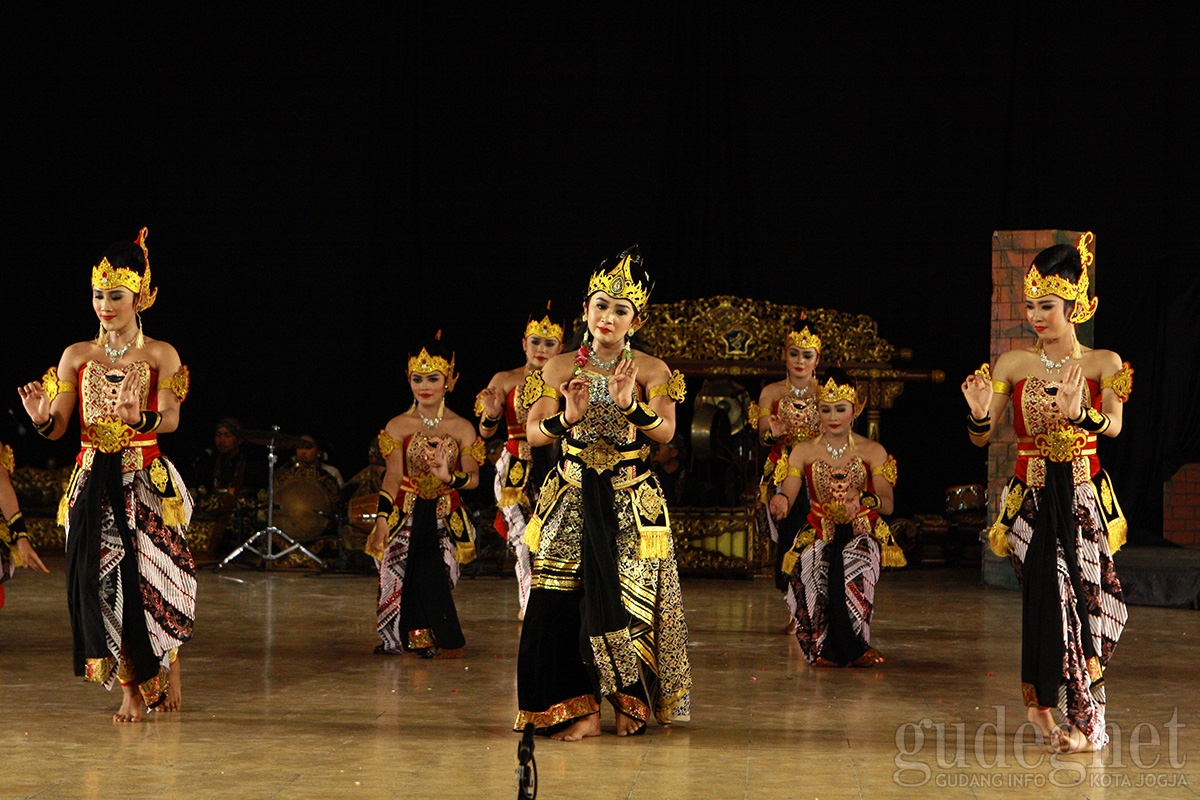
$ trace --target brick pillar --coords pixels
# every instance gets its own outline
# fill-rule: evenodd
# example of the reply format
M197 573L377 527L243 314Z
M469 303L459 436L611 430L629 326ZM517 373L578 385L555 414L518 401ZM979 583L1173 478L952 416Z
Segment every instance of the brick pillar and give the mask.
M1193 463L1181 467L1164 485L1163 525L1165 538L1177 544L1192 546L1200 545L1200 464Z
M993 365L1002 353L1014 348L1032 346L1036 341L1036 334L1026 320L1023 287L1024 276L1038 252L1055 244L1077 245L1083 232L1061 230L994 231L992 251L992 310L989 363ZM994 431L989 449L988 489L989 521L994 520L1003 503L1005 486L1014 473L1017 449L1010 404L1001 420L993 420ZM1077 338L1085 346L1092 346L1094 319L1076 327ZM1094 294L1096 285L1094 261L1088 275ZM984 581L990 584L989 571L985 560ZM995 560L989 551L985 546L985 555ZM1094 240L1090 248L1095 252Z

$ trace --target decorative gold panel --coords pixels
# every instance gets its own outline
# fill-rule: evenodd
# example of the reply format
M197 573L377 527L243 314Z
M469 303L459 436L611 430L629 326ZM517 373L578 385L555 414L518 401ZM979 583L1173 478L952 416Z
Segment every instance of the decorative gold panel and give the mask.
M845 313L830 309L811 309L726 295L649 306L647 324L641 330L641 334L658 358L673 359L770 361L779 359L787 333L798 325L802 311L806 321L816 326L825 345L821 356L823 362L888 362L895 352L891 344L879 336L876 323L867 315Z

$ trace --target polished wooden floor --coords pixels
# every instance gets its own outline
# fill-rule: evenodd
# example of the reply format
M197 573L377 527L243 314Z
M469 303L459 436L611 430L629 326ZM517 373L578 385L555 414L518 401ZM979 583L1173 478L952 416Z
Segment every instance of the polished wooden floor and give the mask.
M1019 597L1015 592L982 589L971 572L942 569L887 573L879 588L873 639L889 660L874 670L819 670L805 666L794 639L773 633L786 621L783 602L768 581L684 581L694 680L692 723L618 739L606 710L604 736L570 744L538 739L539 798L762 798L993 797L1162 798L1200 795L1199 615L1194 611L1135 607L1108 674L1109 721L1122 735L1102 756L1046 757L1038 747L1012 744L1025 712L1018 697ZM180 714L152 714L137 726L110 722L120 697L71 676L62 561L50 558L51 577L23 572L7 584L8 604L0 613L0 700L2 704L0 798L499 798L516 796L515 658L519 633L514 580L463 579L455 594L469 644L462 661L373 656L374 583L370 577L230 570L223 575L201 573L196 639L182 650L184 709Z

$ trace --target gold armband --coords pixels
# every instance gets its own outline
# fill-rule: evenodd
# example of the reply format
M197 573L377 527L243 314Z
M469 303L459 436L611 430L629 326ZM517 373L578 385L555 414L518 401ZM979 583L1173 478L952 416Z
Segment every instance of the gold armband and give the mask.
M782 484L788 477L802 477L803 473L800 469L791 466L787 457L781 457L777 462L772 477L772 482L777 486Z
M42 379L42 387L48 401L52 402L57 395L64 393L75 392L77 387L73 384L59 379L57 371L57 367L52 367L47 370Z
M872 474L880 477L891 485L895 487L898 476L898 468L897 463L893 455L889 454L884 463L872 468Z
M1131 393L1134 371L1128 361L1122 363L1121 369L1113 375L1101 379L1100 383L1101 389L1110 387L1122 402L1127 402Z
M993 391L995 393L1007 395L1011 394L1011 386L1005 382L993 379L990 370L990 365L985 362L973 373L991 382Z
M528 375L523 385L520 394L520 401L525 408L529 408L542 397L559 398L560 394L555 388L546 384L540 370L535 370Z
M190 371L186 365L181 365L180 369L171 377L164 380L160 380L159 385L159 389L168 389L176 396L177 400L181 403L185 400L190 388Z
M682 402L686 396L686 386L684 377L680 371L675 370L666 383L657 385L649 389L647 398L652 399L659 396L666 395L676 402Z
M753 427L757 427L761 418L770 416L770 410L760 407L755 401L751 401L748 408L747 415L748 422Z
M474 440L466 450L464 454L471 456L477 463L481 465L485 463L487 458L487 446L483 438L476 436Z
M378 437L378 445L381 456L386 459L402 444L393 438L384 430L380 430Z

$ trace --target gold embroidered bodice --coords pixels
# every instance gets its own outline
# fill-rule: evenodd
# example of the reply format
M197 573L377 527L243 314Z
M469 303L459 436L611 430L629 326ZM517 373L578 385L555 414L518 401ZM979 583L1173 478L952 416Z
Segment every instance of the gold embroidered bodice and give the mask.
M814 391L810 391L809 395L802 399L797 399L789 392L785 392L776 405L776 412L784 421L787 426L787 430L783 438L784 443L791 446L814 437L820 430L819 413Z
M633 442L636 436L636 428L617 407L608 392L608 376L588 371L581 373L588 379L590 391L588 408L583 418L570 431L570 437L589 444L594 443L603 437L615 446Z
M433 439L445 439L448 443L448 466L453 471L458 465L460 452L458 441L451 436L443 434L439 437L436 433L432 437L424 430L420 430L408 437L405 452L406 459L405 468L405 474L414 479L431 474L428 459L429 451L425 446Z
M843 497L849 490L866 491L868 483L868 469L860 456L855 455L846 463L835 466L821 459L810 464L808 486L812 504L824 503Z
M96 361L89 361L81 368L79 377L80 407L81 418L84 426L92 425L104 418L116 418L116 408L121 382L127 374L135 370L140 373L140 409L150 408L149 401L154 388L153 372L147 362L139 361L122 367L106 366Z

